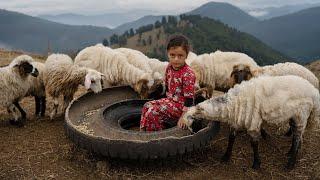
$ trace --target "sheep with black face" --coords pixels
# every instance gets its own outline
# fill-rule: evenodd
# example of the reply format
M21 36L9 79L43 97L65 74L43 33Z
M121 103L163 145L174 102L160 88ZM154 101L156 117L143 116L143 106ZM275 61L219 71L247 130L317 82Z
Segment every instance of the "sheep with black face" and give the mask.
M29 81L26 81L30 75L37 77L39 73L37 69L32 65L33 60L31 56L26 55L22 55L17 57L7 66L0 68L0 77L1 81L0 90L0 105L7 108L8 112L13 114L15 120L10 120L10 123L19 126L24 126L26 119L26 113L19 104L19 102L26 94L30 86ZM16 110L16 107L21 114L21 118Z

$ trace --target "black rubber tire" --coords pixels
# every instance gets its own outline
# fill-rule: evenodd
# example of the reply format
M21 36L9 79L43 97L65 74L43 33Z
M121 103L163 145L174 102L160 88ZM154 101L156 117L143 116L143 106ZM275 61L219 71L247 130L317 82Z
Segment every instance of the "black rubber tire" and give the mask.
M206 127L195 134L191 135L189 131L180 129L175 127L156 132L151 133L127 130L120 125L131 116L139 117L141 112L142 106L147 100L131 100L138 97L130 87L116 87L103 90L103 92L98 94L88 93L73 101L67 109L65 117L66 121L65 126L66 135L77 145L90 151L113 158L130 159L148 159L165 158L171 156L181 155L203 147L219 132L220 127L220 123L211 123ZM90 126L93 130L93 134L82 131L77 128L77 125L89 122ZM87 111L94 109L94 107L98 107L91 119L86 119L83 114ZM113 97L111 102L108 97ZM90 104L85 106L85 104Z

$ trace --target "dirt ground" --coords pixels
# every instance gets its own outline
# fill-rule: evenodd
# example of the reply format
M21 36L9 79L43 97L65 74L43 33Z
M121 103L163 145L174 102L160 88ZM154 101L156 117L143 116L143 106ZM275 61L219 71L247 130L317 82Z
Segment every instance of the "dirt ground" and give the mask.
M296 167L292 172L287 172L283 169L287 160L286 155L291 143L291 139L274 133L270 130L271 138L266 140L261 140L259 149L262 162L261 170L255 171L251 169L252 161L252 152L248 136L243 133L237 136L232 158L230 162L226 164L220 162L220 158L223 154L227 145L228 127L223 125L219 134L212 140L210 144L203 149L199 151L191 153L182 157L175 157L163 160L149 161L127 161L107 158L98 156L76 147L64 134L64 116L60 112L60 116L51 122L48 117L38 119L33 116L34 110L34 102L32 98L25 98L21 104L28 114L28 120L26 126L22 128L18 128L9 124L9 117L5 109L0 109L0 179L146 179L217 179L320 179L320 145L319 141L320 135L320 131L314 132L305 132L304 141L298 157ZM52 106L52 101L48 98L48 103L47 116ZM77 95L79 95L84 91L79 91Z
M251 169L252 161L252 152L248 136L243 133L237 137L231 162L226 164L220 162L220 158L225 150L227 145L228 126L223 125L220 132L211 142L207 147L199 151L191 153L182 157L177 157L155 161L127 161L115 159L110 159L91 154L85 150L78 148L65 136L63 127L64 119L62 114L52 122L48 117L38 119L33 116L34 110L34 103L32 98L25 98L21 104L28 113L28 118L27 125L22 128L17 128L9 124L8 120L9 118L7 113L4 109L0 109L0 179L108 179L119 178L132 179L153 178L160 179L164 178L183 179L285 179L320 179L320 142L319 144L320 131L316 132L306 132L302 148L300 152L296 168L290 172L286 172L283 168L286 162L286 152L289 150L291 139L280 135L274 135L271 130L272 135L270 139L261 141L259 148L262 163L261 170L255 171ZM47 115L52 106L49 98Z

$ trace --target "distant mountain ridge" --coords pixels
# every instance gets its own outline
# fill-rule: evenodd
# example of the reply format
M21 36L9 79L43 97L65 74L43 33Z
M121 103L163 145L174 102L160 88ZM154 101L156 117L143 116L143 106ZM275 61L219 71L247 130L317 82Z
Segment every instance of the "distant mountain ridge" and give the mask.
M11 47L15 49L20 49L25 51L38 53L45 54L49 50L52 52L63 52L72 50L73 51L87 46L93 44L100 42L106 37L110 36L113 32L111 29L91 26L78 26L66 25L49 21L19 13L5 10L0 10L0 22L1 26L0 31L0 44Z

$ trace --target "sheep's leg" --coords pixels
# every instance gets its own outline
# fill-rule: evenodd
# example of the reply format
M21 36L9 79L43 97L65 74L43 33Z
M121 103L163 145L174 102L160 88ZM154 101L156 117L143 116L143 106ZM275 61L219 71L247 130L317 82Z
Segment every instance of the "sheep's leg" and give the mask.
M72 100L73 98L73 96L64 96L64 104L63 111L65 111L69 104Z
M53 120L53 119L57 113L58 111L59 104L58 97L54 97L53 100L54 98L54 104L53 109L50 115L50 119Z
M18 102L19 101L15 101L13 104L17 107L21 114L21 119L17 121L17 126L21 127L25 125L26 119L26 113L21 107Z
M40 109L40 116L43 117L44 117L46 109L46 98L47 97L43 96L41 97L40 98L40 106L41 104Z
M7 108L8 113L11 115L12 114L14 118L15 119L10 119L9 121L11 125L17 125L17 121L19 120L19 115L17 114L15 106L13 104L11 105Z
M252 138L251 136L251 146L253 150L254 155L254 159L252 168L255 169L260 169L261 160L260 159L258 149L258 139L256 138Z
M230 160L232 153L233 146L235 141L236 135L236 130L232 128L230 131L229 136L228 145L227 149L225 153L221 159L224 162L228 162Z
M35 112L36 116L39 116L40 110L40 98L38 96L34 96L35 102L35 107L36 111Z
M262 127L261 129L261 137L265 140L267 140L270 136Z
M300 146L301 144L301 133L299 132L298 131L296 126L292 126L293 136L292 140L292 144L288 154L288 160L287 164L285 168L288 170L292 170L294 168L296 161L297 154Z
M294 121L291 117L289 123L290 126L286 134L285 135L285 136L290 137L293 133L293 126L295 126Z

